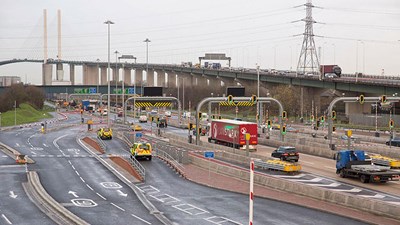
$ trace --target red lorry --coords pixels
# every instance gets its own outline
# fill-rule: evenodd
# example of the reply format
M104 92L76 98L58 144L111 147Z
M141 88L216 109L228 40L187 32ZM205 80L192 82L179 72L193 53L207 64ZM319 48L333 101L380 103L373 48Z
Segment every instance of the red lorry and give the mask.
M258 131L256 123L242 121L223 119L220 120L216 119L211 121L209 129L208 141L211 143L215 143L232 147L239 149L246 149L246 134L250 134L249 145L249 150L255 151L258 143Z
M342 71L340 67L336 65L320 65L320 71L323 76L327 75L328 74L334 74L339 77L340 77Z

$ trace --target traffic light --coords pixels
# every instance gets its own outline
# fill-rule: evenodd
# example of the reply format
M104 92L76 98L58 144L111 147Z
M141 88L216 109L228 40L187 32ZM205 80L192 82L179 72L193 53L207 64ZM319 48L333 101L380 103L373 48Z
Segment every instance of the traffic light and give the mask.
M282 119L286 119L287 117L287 113L288 112L284 111L282 113Z
M157 117L157 123L159 123L159 117Z
M191 123L189 123L188 128L190 131L193 127L193 124Z
M219 114L218 119L222 119L222 118Z
M390 119L389 122L389 126L391 129L394 128L394 120Z
M282 127L282 134L285 135L286 133L286 126L284 124Z
M232 95L228 95L227 100L229 104L232 103L233 103L233 96Z
M270 128L271 128L271 120L268 120L267 123L267 127Z
M83 110L81 108L80 113L81 114L83 114Z
M387 100L386 95L382 95L381 97L381 101L382 103L386 103Z
M310 118L311 121L314 121L314 115L311 115Z
M336 119L336 111L332 111L331 117L333 121L334 120Z
M215 115L212 115L211 118L214 119L215 119Z
M201 119L202 117L202 112L199 112L198 114L198 118Z
M321 119L321 123L324 123L325 119L325 116L321 116L321 117L320 121Z
M251 101L252 103L257 102L257 96L256 95L252 95L251 97Z
M336 127L334 126L332 126L332 132L335 132L336 131Z
M363 104L365 100L364 95L360 95L359 98L359 103L362 104Z
M317 127L321 126L320 125L320 120L317 120Z

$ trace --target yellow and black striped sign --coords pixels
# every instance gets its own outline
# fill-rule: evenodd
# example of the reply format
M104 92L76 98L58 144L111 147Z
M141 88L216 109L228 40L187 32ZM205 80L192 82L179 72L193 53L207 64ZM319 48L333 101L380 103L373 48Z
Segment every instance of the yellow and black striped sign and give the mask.
M135 102L135 107L169 107L171 104L171 102Z
M230 102L232 103L226 102L219 102L219 105L222 106L242 106L247 107L252 106L256 103L253 102L242 101L238 102Z

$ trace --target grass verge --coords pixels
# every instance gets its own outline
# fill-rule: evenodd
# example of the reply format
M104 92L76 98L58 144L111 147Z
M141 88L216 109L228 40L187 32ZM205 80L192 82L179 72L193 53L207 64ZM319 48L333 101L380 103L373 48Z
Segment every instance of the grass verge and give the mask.
M1 113L1 124L0 124L2 127L9 126L13 126L15 123L15 118L16 120L16 125L30 123L39 121L43 119L49 118L53 117L48 113L52 110L50 108L46 107L45 106L43 110L37 110L30 105L25 103L21 104L20 104L19 108L16 109L16 114L14 110L13 110Z

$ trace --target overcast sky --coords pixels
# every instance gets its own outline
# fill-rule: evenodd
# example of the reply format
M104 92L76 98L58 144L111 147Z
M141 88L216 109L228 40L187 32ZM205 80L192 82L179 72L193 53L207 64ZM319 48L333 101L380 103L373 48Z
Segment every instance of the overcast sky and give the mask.
M111 60L115 62L115 49L124 54L131 54L137 57L139 62L146 62L146 44L142 41L149 37L149 63L165 63L198 62L198 57L208 53L225 53L232 58L232 67L256 68L256 62L263 68L273 68L287 70L296 68L303 37L305 23L298 20L305 18L305 7L296 7L304 4L307 0L281 0L277 1L255 0L248 1L238 0L205 0L201 1L185 0L149 0L145 1L125 0L108 1L104 0L42 0L38 1L26 0L2 0L0 10L0 61L16 58L43 59L43 9L47 9L49 58L57 58L57 10L60 9L62 14L62 59L81 60L96 60L107 61L107 27L104 23L107 19L116 23L111 26ZM320 7L313 9L313 17L318 23L314 24L315 44L321 52L321 64L339 64L345 73L363 72L369 74L381 74L383 68L386 75L400 76L400 0L314 0L313 4ZM27 63L0 66L0 75L11 75L20 76L24 82L26 76L29 83L41 84L41 64ZM77 81L81 80L81 67L76 67ZM65 66L65 79L69 78L68 66Z

